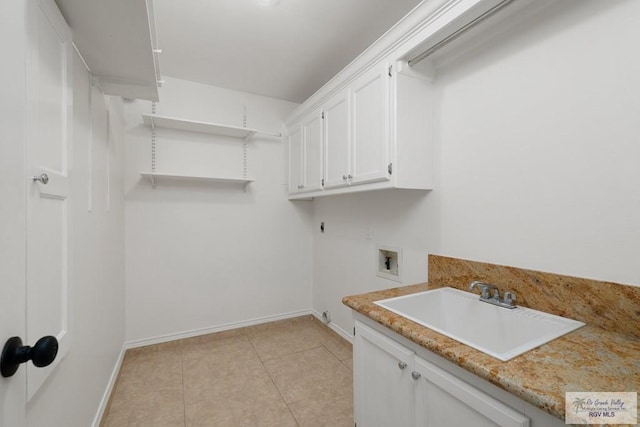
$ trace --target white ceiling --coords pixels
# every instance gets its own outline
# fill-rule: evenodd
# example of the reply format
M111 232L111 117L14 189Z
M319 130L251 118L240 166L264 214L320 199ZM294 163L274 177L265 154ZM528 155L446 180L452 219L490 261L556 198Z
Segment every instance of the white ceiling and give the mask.
M155 17L159 47L163 50L160 56L160 71L165 75L295 102L303 102L422 0L280 0L278 5L271 8L260 6L261 0L154 0Z

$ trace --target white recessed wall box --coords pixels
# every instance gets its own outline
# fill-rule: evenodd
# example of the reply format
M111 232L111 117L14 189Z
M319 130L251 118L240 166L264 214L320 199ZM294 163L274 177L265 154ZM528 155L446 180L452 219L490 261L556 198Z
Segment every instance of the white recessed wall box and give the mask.
M375 252L376 259L375 263L376 269L376 275L380 277L398 282L402 282L401 276L402 266L402 249L397 247L378 245Z

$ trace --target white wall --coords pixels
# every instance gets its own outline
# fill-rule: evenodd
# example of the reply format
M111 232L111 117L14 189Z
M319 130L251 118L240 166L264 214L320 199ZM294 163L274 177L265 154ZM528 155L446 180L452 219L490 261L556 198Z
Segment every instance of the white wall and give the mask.
M429 193L384 191L315 199L314 204L314 269L313 308L318 312L330 309L336 327L348 332L351 328L351 312L339 302L344 295L396 286L395 282L377 278L374 272L375 243L402 247L405 255L404 282L408 284L426 281L426 255L432 253L640 286L640 140L640 56L636 55L640 28L635 22L640 14L640 2L627 0L609 2L566 0L551 6L539 7L525 18L513 19L455 58L439 68L436 90L440 107L435 148L435 190ZM319 234L319 221L325 221L326 234ZM372 239L365 238L370 227Z
M312 236L310 232L311 204L291 204L286 198L284 170L284 152L281 139L257 136L248 143L247 172L255 181L244 188L240 185L188 182L161 182L155 189L139 175L139 171L150 170L151 130L142 124L141 114L151 112L150 102L131 102L126 105L127 138L126 193L126 280L127 286L126 341L142 344L196 333L221 329L263 319L309 312L311 305ZM166 78L160 93L157 114L242 127L245 105L248 127L271 133L280 133L282 120L297 104L170 78ZM159 130L157 146L157 172L242 176L242 143L233 139L191 133Z
M121 100L104 96L93 87L91 110L89 102L90 81L88 73L76 55L74 61L74 94L73 163L70 168L73 237L72 310L71 330L73 337L69 353L27 406L27 425L35 427L46 426L88 426L93 422L115 366L118 362L124 341L124 210L123 175L124 155L123 136L123 108ZM91 188L93 202L89 213L89 187ZM93 124L93 141L90 137L91 119ZM107 134L107 115L109 115L110 130Z

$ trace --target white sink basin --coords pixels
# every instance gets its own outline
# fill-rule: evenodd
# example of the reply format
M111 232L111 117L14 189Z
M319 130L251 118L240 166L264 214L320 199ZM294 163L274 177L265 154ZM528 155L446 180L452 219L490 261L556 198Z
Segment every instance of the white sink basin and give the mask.
M375 304L478 350L503 361L508 360L581 327L584 323L539 311L521 307L510 309L499 307L479 300L479 295L450 288L440 288L432 290L378 301Z

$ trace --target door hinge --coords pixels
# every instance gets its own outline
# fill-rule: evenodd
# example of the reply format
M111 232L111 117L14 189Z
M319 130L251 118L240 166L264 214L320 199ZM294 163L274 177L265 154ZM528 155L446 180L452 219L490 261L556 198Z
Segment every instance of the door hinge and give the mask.
M392 163L389 163L388 166L388 174L391 175L393 170Z
M392 77L392 67L394 66L390 65L388 67L388 76L391 77Z

